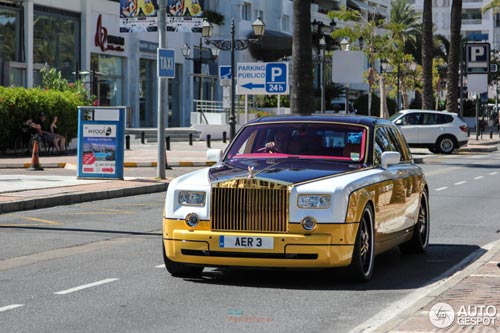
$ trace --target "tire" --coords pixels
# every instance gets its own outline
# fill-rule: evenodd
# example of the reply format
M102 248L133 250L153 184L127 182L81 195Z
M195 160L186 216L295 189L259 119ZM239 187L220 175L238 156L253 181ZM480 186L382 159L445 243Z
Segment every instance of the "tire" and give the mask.
M441 153L446 154L451 154L457 148L457 144L455 139L451 136L446 135L441 137L440 137L437 142L437 148Z
M406 253L423 253L427 250L429 242L430 220L428 197L427 193L424 191L422 194L418 215L417 223L415 225L412 237L410 240L400 245L401 252Z
M202 272L203 268L202 266L190 266L185 264L172 261L167 258L164 243L162 246L164 263L167 270L172 276L177 277L195 277L200 276L201 272Z
M356 238L351 264L348 268L349 277L353 280L361 282L366 282L372 278L374 266L374 232L373 228L374 224L374 216L372 207L368 205L365 208L360 221Z

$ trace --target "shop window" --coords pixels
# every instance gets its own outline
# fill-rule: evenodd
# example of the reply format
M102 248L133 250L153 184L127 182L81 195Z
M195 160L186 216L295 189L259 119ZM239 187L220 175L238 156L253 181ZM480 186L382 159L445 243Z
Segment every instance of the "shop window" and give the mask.
M22 33L23 30L20 27L21 21L21 13L20 8L13 6L6 6L0 5L0 58L4 61L12 61L21 62L25 60L22 57L22 48L24 39Z
M80 36L80 14L61 10L34 5L34 28L33 55L34 63L47 64L51 67L61 71L63 77L70 81L75 81L75 73L78 72L80 59L80 47L81 43Z

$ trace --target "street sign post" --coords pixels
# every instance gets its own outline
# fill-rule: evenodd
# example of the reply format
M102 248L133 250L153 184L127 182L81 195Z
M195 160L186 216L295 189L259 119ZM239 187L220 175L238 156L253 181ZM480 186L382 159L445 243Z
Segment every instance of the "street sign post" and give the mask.
M223 86L230 86L231 84L231 66L227 66L225 65L223 66L219 66L219 73L220 85Z
M488 74L490 70L490 43L466 43L466 74Z
M238 63L237 68L237 92L241 95L270 95L283 94L285 95L289 93L288 70L288 63L282 62L277 62L273 63Z
M175 78L175 65L174 50L158 48L157 51L157 57L158 61L157 74L158 77L169 78Z

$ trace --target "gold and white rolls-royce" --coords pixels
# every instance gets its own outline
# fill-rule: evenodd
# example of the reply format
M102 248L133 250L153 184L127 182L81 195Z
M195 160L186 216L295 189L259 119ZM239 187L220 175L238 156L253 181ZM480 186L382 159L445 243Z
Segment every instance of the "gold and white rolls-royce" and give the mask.
M366 281L372 277L375 255L397 246L404 252L424 252L429 244L429 199L427 183L421 168L415 165L403 135L395 125L384 119L363 116L319 115L304 116L288 115L259 118L243 126L224 152L212 149L207 153L218 162L211 167L186 174L174 179L168 186L163 217L163 256L167 270L173 275L181 277L199 275L204 267L315 268L345 267L355 280Z

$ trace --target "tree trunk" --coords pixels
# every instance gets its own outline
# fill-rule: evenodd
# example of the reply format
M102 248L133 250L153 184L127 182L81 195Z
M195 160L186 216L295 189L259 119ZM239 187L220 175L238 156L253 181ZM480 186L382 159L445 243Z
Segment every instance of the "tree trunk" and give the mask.
M385 78L381 75L379 79L380 90L379 95L380 93L380 118L387 119L388 119L389 115L387 104L387 100L385 82Z
M460 58L461 40L460 32L461 28L461 22L462 0L453 0L452 4L451 15L450 38L450 45L448 57L447 80L447 94L446 107L448 111L458 113L459 83Z
M294 29L293 34L292 59L291 105L291 112L305 115L314 112L313 76L312 65L312 44L311 21L311 0L297 0L293 2Z
M432 110L434 103L432 78L433 56L433 34L432 30L433 26L432 13L432 0L424 0L423 15L423 24L422 28L423 32L422 41L422 54L423 76L423 99L422 103L423 109Z

